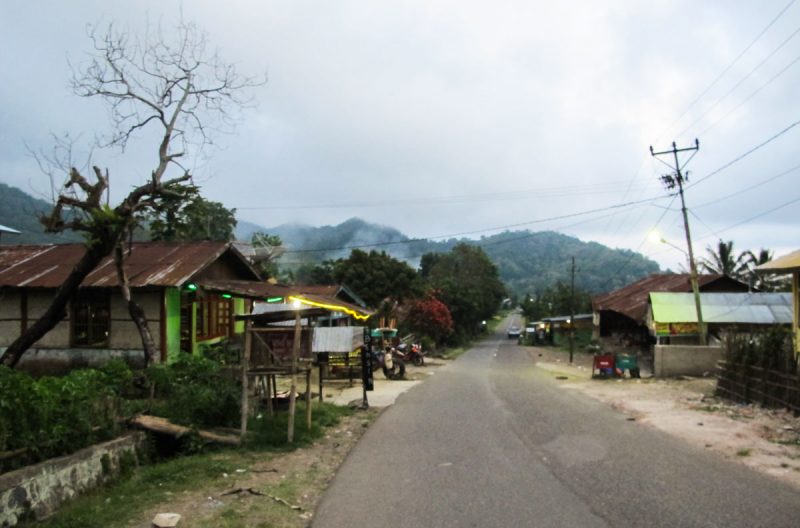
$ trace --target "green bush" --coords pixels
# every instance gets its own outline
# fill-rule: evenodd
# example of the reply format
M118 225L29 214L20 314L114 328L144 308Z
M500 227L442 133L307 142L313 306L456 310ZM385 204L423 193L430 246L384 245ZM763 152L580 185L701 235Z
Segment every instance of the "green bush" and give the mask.
M36 380L26 373L0 366L0 451L12 451L25 448L24 454L3 461L1 469L5 470L72 452L97 442L112 438L120 432L119 421L121 414L121 395L132 378L130 370L122 363L115 362L102 369L87 369L77 370L64 377L44 377Z
M198 427L231 427L239 425L241 390L236 377L218 363L204 357L185 354L171 365L153 365L146 372L147 379L154 387L155 395L159 400L157 407L153 409L153 413L179 424Z

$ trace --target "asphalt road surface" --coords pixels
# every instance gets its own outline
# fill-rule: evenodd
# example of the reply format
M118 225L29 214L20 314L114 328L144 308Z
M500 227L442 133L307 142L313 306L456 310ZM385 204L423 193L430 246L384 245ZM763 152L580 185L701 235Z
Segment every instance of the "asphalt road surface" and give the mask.
M531 355L506 337L507 323L492 336L406 394L380 416L343 464L315 513L314 527L544 527L800 527L800 492L780 482L640 424L577 392L559 388L552 374L535 368Z

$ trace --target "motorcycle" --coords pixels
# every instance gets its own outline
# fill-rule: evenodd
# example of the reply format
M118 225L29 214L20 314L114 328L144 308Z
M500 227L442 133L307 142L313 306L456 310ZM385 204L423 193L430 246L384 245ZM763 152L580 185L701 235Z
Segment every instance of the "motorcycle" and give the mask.
M421 344L413 343L409 344L403 343L398 345L396 355L406 362L410 362L417 366L424 366L424 352Z
M373 371L380 369L382 370L386 378L394 380L403 378L406 370L405 363L401 357L397 356L397 351L392 347L387 347L383 349L378 348L373 350L372 365Z

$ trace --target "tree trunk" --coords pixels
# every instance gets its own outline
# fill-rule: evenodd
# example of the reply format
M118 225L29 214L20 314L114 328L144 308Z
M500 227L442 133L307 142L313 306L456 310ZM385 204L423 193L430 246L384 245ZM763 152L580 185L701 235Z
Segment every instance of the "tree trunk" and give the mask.
M119 281L122 295L127 305L129 313L139 332L144 352L145 367L152 364L156 355L156 350L154 341L147 322L146 314L139 304L134 301L131 294L128 277L124 269L124 257L121 243L115 247L114 252L115 264Z
M80 259L61 286L57 289L55 297L49 307L39 319L15 340L6 350L0 359L0 364L14 368L26 350L29 348L63 320L67 313L67 305L84 280L110 252L113 246L100 241L93 245L87 247L86 253Z

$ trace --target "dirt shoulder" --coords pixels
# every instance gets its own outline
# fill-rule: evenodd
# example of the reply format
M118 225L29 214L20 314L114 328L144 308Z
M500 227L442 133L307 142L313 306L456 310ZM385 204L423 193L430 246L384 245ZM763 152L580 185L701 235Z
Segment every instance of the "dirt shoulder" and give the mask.
M568 364L568 354L551 348L527 347L538 367L553 373L559 380L565 390L577 390L603 402L635 419L702 448L711 450L733 460L780 479L800 489L800 419L785 411L764 409L753 405L733 404L714 396L715 378L690 378L659 380L653 378L633 379L591 379L591 356L584 354L576 355L573 365Z

